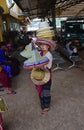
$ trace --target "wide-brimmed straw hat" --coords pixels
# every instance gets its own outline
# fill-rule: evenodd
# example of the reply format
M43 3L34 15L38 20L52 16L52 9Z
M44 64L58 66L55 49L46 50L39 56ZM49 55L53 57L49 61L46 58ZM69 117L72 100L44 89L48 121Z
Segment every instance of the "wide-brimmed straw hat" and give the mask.
M39 29L37 30L37 34L36 34L38 38L52 38L54 36L54 32L52 27L50 27L48 23L46 22L48 21L42 21L44 22L40 22L39 25Z
M46 68L47 69L34 68L33 68L31 72L31 78L32 82L36 85L42 85L47 83L50 79L50 73L48 69Z
M49 61L50 60L46 57L42 57L36 49L34 49L33 51L32 49L31 58L27 59L29 60L24 61L24 63L23 67L27 69L27 68L30 69L36 67L40 67L47 64Z
M36 43L39 47L41 44L48 45L49 46L51 51L55 50L56 46L56 44L53 40L42 38L37 38Z

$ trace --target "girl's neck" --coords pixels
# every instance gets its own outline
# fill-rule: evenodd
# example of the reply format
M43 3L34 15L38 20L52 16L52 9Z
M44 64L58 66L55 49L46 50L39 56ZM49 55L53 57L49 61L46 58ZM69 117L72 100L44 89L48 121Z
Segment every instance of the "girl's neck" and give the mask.
M44 52L43 50L43 55L45 55L48 51L49 50L45 50Z

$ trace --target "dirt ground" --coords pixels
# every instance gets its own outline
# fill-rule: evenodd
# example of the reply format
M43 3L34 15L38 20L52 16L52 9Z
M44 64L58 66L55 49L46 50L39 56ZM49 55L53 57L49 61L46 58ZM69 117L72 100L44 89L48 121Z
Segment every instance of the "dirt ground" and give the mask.
M54 72L53 72L52 76L53 82L52 81L51 96L52 94L51 106L50 110L47 114L43 115L42 116L41 111L39 99L36 91L30 79L30 70L26 70L21 67L21 72L19 75L12 79L12 84L17 93L16 95L3 95L3 97L5 100L9 110L4 113L2 113L4 121L4 126L5 130L84 130L84 62L83 60L81 64L80 63L81 68L74 68L69 70L61 71L63 70L58 70ZM84 60L84 51L82 51L80 55L83 59ZM66 67L72 63L70 63L66 62ZM1 95L1 91L0 93Z

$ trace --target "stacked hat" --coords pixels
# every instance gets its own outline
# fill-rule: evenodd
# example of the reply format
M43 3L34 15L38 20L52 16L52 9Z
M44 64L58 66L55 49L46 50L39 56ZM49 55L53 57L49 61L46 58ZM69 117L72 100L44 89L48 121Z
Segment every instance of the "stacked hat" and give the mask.
M30 45L26 46L25 50L20 53L21 55L27 58L29 58L25 61L24 62L24 66L22 67L27 68L29 68L40 67L48 63L49 61L50 60L46 57L42 57L39 53L34 47L34 44L38 44L38 45L42 44L46 44L49 45L50 49L53 50L55 49L56 45L54 41L50 40L49 39L49 38L53 39L52 38L54 35L54 33L51 27L50 28L48 24L45 20L44 22L41 22L39 26L39 30L37 32L37 36L38 38L34 40L33 41L35 42L28 44Z
M31 57L32 49L33 45L34 46L37 39L38 38L32 38L31 44L30 42L29 45L26 45L24 50L20 52L20 55L26 58L30 58Z
M40 22L39 25L39 29L37 31L37 37L40 38L52 38L54 36L54 32L52 27L50 27L48 23L46 22L48 21L42 21L44 22Z
M49 61L50 60L46 57L42 57L37 50L36 48L35 50L34 43L30 43L30 44L26 46L24 50L20 53L20 55L28 59L25 61L24 60L24 64L23 67L27 69L30 69L34 67L39 67L44 65L48 63ZM34 40L34 42L35 42L35 41Z
M50 60L46 57L42 57L36 49L34 49L33 51L32 49L31 58L27 59L29 60L24 61L24 66L22 67L26 68L29 68L40 67L48 63L49 61Z
M24 50L20 52L20 55L26 58L30 58L31 56L32 44L31 42L28 46L27 44Z

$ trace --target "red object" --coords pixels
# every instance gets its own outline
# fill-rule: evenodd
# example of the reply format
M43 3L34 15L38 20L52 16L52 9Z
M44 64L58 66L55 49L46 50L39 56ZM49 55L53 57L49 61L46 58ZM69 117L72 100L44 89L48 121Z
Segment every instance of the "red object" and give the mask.
M0 130L3 130L3 120L1 112L0 115Z
M8 76L6 71L4 70L3 69L0 73L0 82L4 87L11 88L12 87L10 81L10 80Z
M73 42L78 43L79 43L79 40L76 40Z

